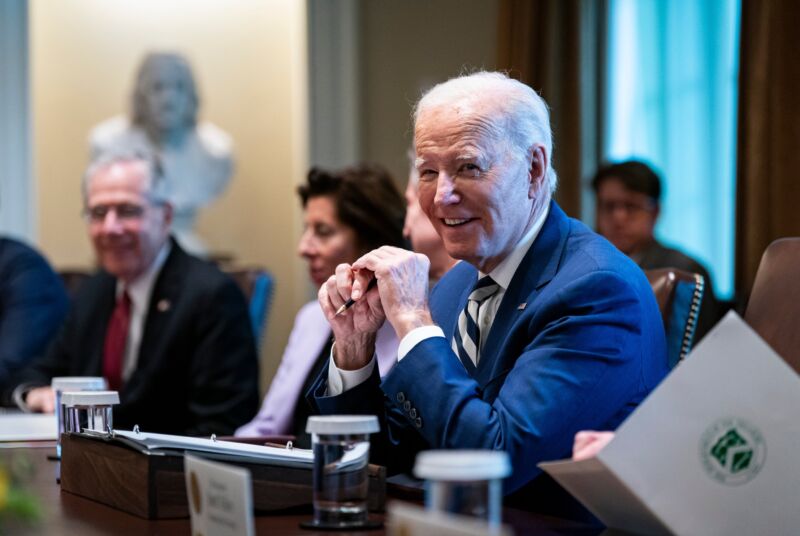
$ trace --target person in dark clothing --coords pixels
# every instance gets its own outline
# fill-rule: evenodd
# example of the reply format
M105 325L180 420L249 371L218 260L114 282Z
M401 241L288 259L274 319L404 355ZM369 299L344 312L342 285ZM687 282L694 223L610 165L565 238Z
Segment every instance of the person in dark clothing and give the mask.
M60 333L44 357L23 372L13 394L15 401L26 410L47 412L54 410L54 396L49 384L53 376L104 376L112 389L119 391L120 404L114 408L114 427L127 430L138 424L143 431L191 435L228 435L256 413L258 401L256 349L245 298L235 282L212 265L185 253L170 235L172 208L167 187L159 173L156 159L146 154L109 154L94 162L86 173L83 186L87 227L102 270L84 283Z
M61 280L48 263L38 252L21 242L5 237L0 237L0 392L9 388L14 374L37 358L41 356L61 325L69 305L67 294Z
M707 270L700 262L678 250L664 245L655 238L654 231L660 212L661 182L655 171L643 162L633 160L606 165L600 168L593 178L592 185L596 195L596 225L597 231L633 260L644 270L663 268L673 268L702 275L705 281L705 289L694 342L699 341L716 323L719 317L718 311L719 307L714 293L712 280Z

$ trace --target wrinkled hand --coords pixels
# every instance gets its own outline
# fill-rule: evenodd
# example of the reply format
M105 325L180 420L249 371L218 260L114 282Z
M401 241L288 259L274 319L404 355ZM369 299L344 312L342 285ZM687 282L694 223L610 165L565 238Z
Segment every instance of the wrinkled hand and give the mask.
M381 305L378 289L373 287L362 297L363 290L354 295L353 288L354 278L358 276L365 278L367 282L360 288L365 290L372 274L356 274L350 264L339 264L334 273L319 290L318 299L326 318L331 326L336 344L333 357L338 368L346 370L354 370L362 368L368 364L374 353L376 333L386 319ZM337 316L336 311L352 297L358 300L354 305Z
M372 277L378 278L377 288L383 310L400 340L414 328L433 324L428 307L428 285L430 261L425 255L390 246L384 246L366 254L353 263L353 269L357 271L352 287L353 298L357 299Z
M615 436L614 432L581 431L576 434L574 441L572 460L579 461L593 457L599 453Z
M33 389L28 392L25 398L25 402L29 410L33 412L50 413L54 413L55 409L55 393L51 387L39 387Z

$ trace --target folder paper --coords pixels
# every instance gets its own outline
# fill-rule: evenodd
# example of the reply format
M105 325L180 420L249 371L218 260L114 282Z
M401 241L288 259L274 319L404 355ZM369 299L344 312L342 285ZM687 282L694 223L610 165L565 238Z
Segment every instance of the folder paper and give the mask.
M55 440L57 435L56 433L57 423L54 415L48 414L8 413L6 414L0 414L0 442Z
M800 530L800 460L798 448L800 441L800 378L761 338L734 313L729 313L621 426L612 442L593 458L580 461L563 460L539 465L608 526L639 534L797 534Z
M251 461L289 467L311 468L313 464L313 454L311 450L303 449L289 449L267 446L174 435L120 430L114 430L115 439L119 441L125 441L141 449L153 452L168 450L173 450L236 458ZM89 435L103 436L106 434L94 434L90 431L85 431Z

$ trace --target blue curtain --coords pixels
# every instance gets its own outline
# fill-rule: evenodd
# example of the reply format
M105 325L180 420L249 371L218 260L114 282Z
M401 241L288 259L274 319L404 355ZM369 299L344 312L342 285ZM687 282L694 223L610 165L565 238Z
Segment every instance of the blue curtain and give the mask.
M649 162L663 179L662 213L656 230L657 238L699 259L710 270L719 298L730 298L733 290L735 181L736 113L738 62L739 0L609 0L607 118L605 159L613 161L636 158Z

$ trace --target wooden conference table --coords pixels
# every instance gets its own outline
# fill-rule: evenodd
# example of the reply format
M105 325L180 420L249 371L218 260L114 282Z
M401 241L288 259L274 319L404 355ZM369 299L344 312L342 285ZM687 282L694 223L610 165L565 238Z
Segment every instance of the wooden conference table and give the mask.
M39 522L34 525L7 524L0 527L0 534L37 534L59 536L74 535L89 536L110 534L115 536L136 535L190 535L190 521L186 519L149 521L67 492L62 493L56 479L59 468L59 462L48 460L47 455L55 453L53 441L19 444L0 444L0 459L7 463L12 457L26 459L35 470L25 487L38 498L43 514ZM543 516L507 507L504 511L504 523L511 525L516 535L594 535L600 533L598 529L567 520ZM311 518L311 507L302 510L258 515L255 520L257 534L282 535L302 535L306 536L344 534L340 532L317 532L299 529L298 522ZM386 534L384 529L375 531L352 532L357 535L369 535ZM390 486L388 490L389 502L396 499L397 493ZM371 514L377 518L384 519L383 515Z

